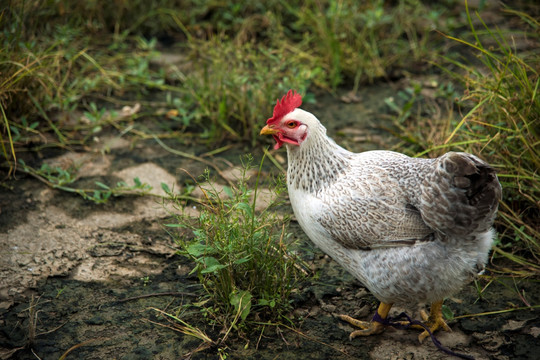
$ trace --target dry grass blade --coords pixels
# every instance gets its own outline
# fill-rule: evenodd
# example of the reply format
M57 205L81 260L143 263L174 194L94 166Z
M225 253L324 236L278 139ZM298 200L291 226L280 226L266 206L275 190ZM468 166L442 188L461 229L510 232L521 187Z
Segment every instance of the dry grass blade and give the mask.
M106 338L96 338L94 339L90 339L83 342L75 345L70 348L60 356L59 360L65 360L68 355L75 350L81 347L97 341L103 341L108 339Z
M281 324L266 323L263 325L272 326L276 326L285 328L304 338L322 345L330 348L346 356L351 356L347 352L337 347L320 340L301 331L300 330L285 324L279 323Z
M8 141L7 141L10 153L8 153L8 149L6 148L4 139L2 134L0 131L0 141L2 148L2 152L4 156L8 161L9 169L7 177L10 177L13 172L16 171L17 158L14 146L14 144L10 128L9 121L5 113L4 108L0 102L0 109L2 113L2 119L4 120L4 124L8 138Z
M508 309L498 310L486 312L472 314L468 314L456 316L455 315L454 319L469 318L471 318L483 316L495 315L512 312L519 311L536 309L540 308L540 305L531 305L533 306L520 307Z
M174 315L159 309L151 307L150 309L155 311L163 315L170 323L170 325L164 324L150 320L146 319L145 321L182 333L186 335L194 337L201 340L202 342L197 348L184 355L185 358L190 358L194 353L202 351L218 344L214 341L203 331L191 325Z
M203 163L208 166L214 169L224 180L228 182L230 186L234 186L229 179L229 178L225 176L221 170L216 164L212 162L197 156L181 151L173 149L165 144L156 136L154 136L154 140L162 147L169 152L182 157L191 159Z
M186 335L193 336L200 339L199 334L193 334L191 330L187 327L182 326L177 324L168 325L153 321L152 320L144 319L144 321L166 328L170 329L174 331L180 332ZM203 342L193 350L188 352L189 353L184 354L183 358L190 359L193 354L207 349L214 346L213 342L208 342L203 340Z
M150 309L155 311L163 315L167 318L173 319L172 326L176 331L179 331L187 335L195 337L201 340L206 343L207 343L212 345L216 343L207 335L201 330L187 323L181 319L174 315L159 309L151 307ZM163 326L170 327L165 325Z

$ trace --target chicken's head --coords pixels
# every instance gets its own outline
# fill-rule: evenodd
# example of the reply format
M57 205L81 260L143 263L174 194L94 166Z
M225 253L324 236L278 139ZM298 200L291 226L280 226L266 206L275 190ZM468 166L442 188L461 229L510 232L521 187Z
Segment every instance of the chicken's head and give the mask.
M302 103L302 99L301 95L290 89L289 92L279 101L278 99L274 109L273 116L267 120L267 125L263 127L260 133L262 135L272 135L277 142L273 149L278 149L285 143L299 146L307 137L309 129L307 122L308 118L314 116L298 108Z

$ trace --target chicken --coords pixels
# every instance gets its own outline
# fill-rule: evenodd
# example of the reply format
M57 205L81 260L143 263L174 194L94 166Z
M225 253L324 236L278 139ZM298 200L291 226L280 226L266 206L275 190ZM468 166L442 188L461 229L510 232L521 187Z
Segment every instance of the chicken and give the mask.
M411 158L393 151L373 151L354 153L342 148L326 135L326 129L314 115L299 108L302 102L301 96L291 90L275 106L273 114L261 131L261 135L272 135L276 142L275 150L285 145L288 157L287 186L293 211L303 230L314 243L360 281L381 303L371 322L360 321L343 314L340 318L362 329L351 332L351 337L381 333L386 326L384 322L393 304L409 306L420 303L431 303L430 315L422 314L426 326L432 332L440 328L450 330L442 316L443 299L455 293L484 268L495 236L492 227L502 190L494 169L474 155L466 153L450 152L436 159ZM419 337L421 342L430 333L426 330Z

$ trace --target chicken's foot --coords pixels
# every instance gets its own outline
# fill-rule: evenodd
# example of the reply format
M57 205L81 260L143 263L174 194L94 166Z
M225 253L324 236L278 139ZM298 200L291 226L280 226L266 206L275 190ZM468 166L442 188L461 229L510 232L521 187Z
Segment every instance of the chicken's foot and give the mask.
M356 330L350 333L350 340L358 336L367 336L371 335L378 334L384 331L385 326L382 322L377 320L373 320L369 322L357 320L347 315L339 315L340 319L347 322L352 325L360 328L363 330ZM386 304L381 302L377 311L378 318L383 320L387 318L389 312L393 304Z
M441 329L447 331L452 331L450 327L446 323L443 318L442 311L442 307L443 301L438 301L432 303L430 310L430 314L428 315L425 310L421 310L420 314L424 322L423 322L421 326L418 322L416 324L412 323L410 319L407 321L400 321L398 322L402 327L424 330L419 336L418 338L421 343L424 339L431 335L427 329L433 334L436 330Z
M442 310L443 300L431 303L430 313L429 315L423 310L421 311L421 315L424 321L424 323L430 330L433 334L436 330L440 329L451 332L451 328L447 325L442 314ZM428 331L424 330L418 337L419 341L421 342L430 335Z

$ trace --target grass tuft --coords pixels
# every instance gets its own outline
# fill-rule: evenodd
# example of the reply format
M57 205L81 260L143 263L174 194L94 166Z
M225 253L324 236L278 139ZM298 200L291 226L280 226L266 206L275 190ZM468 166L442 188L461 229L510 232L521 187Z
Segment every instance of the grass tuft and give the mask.
M436 40L430 34L433 28L446 28L446 24L442 22L444 12L434 7L430 8L419 1L399 1L391 7L383 0L360 2L351 0L337 1L317 1L311 0L305 2L300 6L283 2L289 12L296 16L296 21L289 26L298 34L302 34L300 47L313 58L320 62L327 75L326 83L334 90L340 85L353 81L355 90L362 83L374 81L378 79L391 77L394 70L407 66L411 67L435 55L427 44Z
M279 203L279 195L285 191L284 181L280 177L270 191L272 198L266 199L263 207L259 211L260 193L260 167L253 190L248 187L249 175L252 169L252 160L249 156L244 159L243 171L235 186L218 189L210 180L208 172L203 175L202 180L206 185L199 185L204 195L199 216L196 220L186 216L179 216L177 224L169 224L169 228L186 229L187 233L180 232L175 238L179 248L179 253L194 261L195 267L193 271L197 276L205 291L205 299L199 302L201 310L209 323L223 326L225 335L223 341L232 333L241 334L247 329L259 326L259 322L272 322L289 321L287 317L291 309L291 296L303 274L296 257L289 249L291 240L287 231L288 218L281 218L273 210Z

